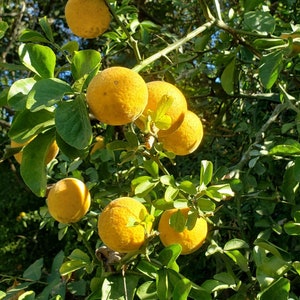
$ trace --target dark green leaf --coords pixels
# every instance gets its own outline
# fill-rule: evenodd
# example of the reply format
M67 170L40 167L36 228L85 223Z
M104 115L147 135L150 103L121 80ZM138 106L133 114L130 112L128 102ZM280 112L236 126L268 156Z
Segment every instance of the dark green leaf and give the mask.
M235 58L231 60L225 68L221 76L221 83L222 87L225 91L227 94L231 95L234 93L235 79Z
M28 69L32 71L36 74L43 78L49 78L54 77L54 73L56 61L56 57L55 54L51 48L41 45L28 43L30 44L21 44L19 48L19 56L22 62Z
M200 186L207 186L210 182L212 180L213 170L213 163L209 161L205 160L203 160L202 162L201 160L200 178Z
M151 160L147 160L143 161L143 166L146 171L153 177L151 178L156 178L158 177L159 169L158 165L155 161Z
M273 49L275 50L278 46L278 48L281 46L286 44L286 43L283 39L279 38L278 39L272 38L258 38L260 39L256 39L253 43L254 47L261 50L268 49Z
M100 66L101 59L101 55L98 51L90 49L85 50L77 51L74 54L72 61L71 68L72 74L75 80L77 80L93 72L93 76L97 72Z
M53 105L60 101L66 93L72 93L72 89L69 84L59 79L53 78L45 78L47 79L42 79L36 82L33 86L30 92L27 97L26 108L32 111L37 111Z
M30 42L45 43L49 43L49 41L40 33L36 31L28 29L25 29L21 34L19 37L19 41L22 42Z
M245 13L244 16L244 20L243 24L245 29L249 31L255 31L259 33L267 33L269 34L274 32L275 28L276 22L272 15L268 12L256 10L254 11L250 11Z
M90 263L90 258L86 253L79 249L74 249L70 255L67 257L71 260L80 260L86 263Z
M28 110L24 110L16 114L9 132L9 137L15 141L21 143L27 140L42 131L54 125L54 114L46 110L42 110L38 112L31 112Z
M85 261L77 260L70 260L72 261L68 261L64 262L60 268L60 274L63 276L67 275L74 272L74 271L86 268L87 267L87 263Z
M139 298L139 299L148 300L152 300L157 298L156 287L156 285L154 281L146 281L139 286L136 293Z
M188 299L189 294L192 286L192 284L190 280L186 278L180 278L182 279L178 280L175 286L173 293L173 300L184 300Z
M49 40L49 41L54 42L53 33L49 22L48 21L47 17L45 16L39 19L39 24L44 32L46 36Z
M289 235L300 235L300 223L297 223L290 221L284 224L284 228L285 232Z
M136 149L139 145L139 141L137 135L135 133L131 132L127 132L129 131L125 132L125 137L128 142L128 146L132 149Z
M64 101L58 104L58 106L55 111L55 120L56 128L58 133L65 142L75 148L81 150L89 146L92 140L92 129L88 114L86 105L83 96L77 96L74 100L70 101Z
M259 69L259 76L261 81L263 85L266 89L270 89L276 81L282 68L283 51L275 51L265 55L261 58Z
M55 130L50 130L46 132L41 134L40 134L35 138L27 145L23 149L22 161L20 171L21 171L21 175L25 183L30 189L33 193L40 197L44 197L46 193L47 185L47 176L46 167L45 163L49 148L53 141L55 136Z
M30 78L20 79L14 82L9 89L7 99L10 106L17 111L22 110L26 107L27 96L30 91L36 82L37 81L33 78L29 77Z
M139 261L137 265L137 269L142 273L153 279L156 278L156 274L158 269L158 267L153 265L150 261L142 259L142 260Z
M169 288L170 287L167 273L167 269L163 268L157 271L156 284L157 295L159 300L169 300L172 292Z
M225 254L227 255L239 266L242 271L247 272L249 271L248 262L248 260L242 254L239 250L228 250L223 252L227 253Z
M161 262L162 265L168 268L172 268L175 266L175 271L179 271L178 268L177 263L176 265L174 265L181 252L182 248L179 244L174 244L164 248L159 254L157 259Z
M42 273L43 263L44 263L43 258L41 258L37 260L26 269L23 274L23 278L28 280L37 281L40 279Z
M206 198L199 198L197 201L197 205L201 211L206 212L212 212L214 211L216 207L215 203L211 200Z
M271 300L269 299L277 300L288 299L289 297L290 286L290 282L288 278L281 277L271 284L259 294L259 299L262 300Z
M170 225L174 230L178 232L182 232L186 227L187 218L183 214L181 211L181 210L178 209L176 212L171 215L170 220Z

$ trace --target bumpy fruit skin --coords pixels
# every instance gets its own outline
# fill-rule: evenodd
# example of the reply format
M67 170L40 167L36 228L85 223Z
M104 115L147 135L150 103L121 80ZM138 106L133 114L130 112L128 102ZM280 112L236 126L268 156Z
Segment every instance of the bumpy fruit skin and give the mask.
M193 253L201 247L205 241L207 234L208 229L206 220L202 218L198 218L194 227L190 231L186 228L181 232L177 232L170 224L170 219L172 215L178 211L178 209L171 209L163 212L160 218L158 227L159 235L162 244L166 247L173 244L180 244L182 248L181 254L185 255ZM184 208L180 210L183 215L187 217L190 208Z
M114 200L106 206L99 216L98 221L98 233L100 238L106 246L114 251L122 253L126 253L138 250L142 246L146 239L147 233L151 232L152 223L143 223L146 217L149 215L145 206L135 199L128 197L122 197Z
M166 113L171 119L171 125L168 129L164 130L160 130L158 134L161 136L165 136L176 130L180 126L183 121L185 114L187 110L187 102L185 97L181 91L177 87L170 83L162 81L152 81L147 83L148 93L148 103L143 113L143 116L147 116L147 110L156 111L159 102L163 96L168 96L173 98L173 103L169 109ZM143 124L140 120L136 120L136 125L142 130L144 131Z
M75 223L79 221L88 211L90 207L91 201L91 197L88 189L84 183L78 179L74 178L64 178L57 182L50 190L47 199L47 204L50 215L57 221L61 223L68 224Z
M57 155L59 151L59 148L56 142L57 141L53 141L48 150L48 151L45 162L46 165L54 159ZM26 146L32 139L31 139L24 143L18 143L12 140L11 141L11 148L17 148ZM18 163L21 164L22 160L22 148L21 151L13 155Z
M124 125L133 122L140 116L147 104L148 98L148 92L146 84L142 77L137 73L125 67L110 67L97 74L91 81L88 87L86 96L89 107L92 113L99 121L113 126L120 125Z
M96 38L105 32L108 28L110 24L111 18L109 10L104 0L68 0L65 7L65 13L66 21L69 27L74 34L80 37L88 39Z
M159 136L158 139L162 143L165 150L170 151L177 155L182 156L190 154L196 150L199 146L202 140L203 136L203 128L202 123L199 117L193 112L188 110L185 115L183 122L177 130L170 134L166 136Z

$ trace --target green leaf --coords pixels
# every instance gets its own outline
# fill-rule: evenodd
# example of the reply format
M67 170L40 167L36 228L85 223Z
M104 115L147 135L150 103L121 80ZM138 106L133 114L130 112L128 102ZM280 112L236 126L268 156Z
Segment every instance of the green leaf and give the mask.
M153 265L150 261L143 259L139 261L136 267L142 274L146 275L151 278L155 279L156 278L156 274L158 269L158 267Z
M156 287L156 285L154 281L147 281L143 283L137 288L137 292L136 293L139 298L139 299L148 300L152 300L157 298Z
M36 74L43 78L49 78L54 77L54 73L56 61L56 56L52 49L46 46L41 45L37 44L27 43L29 44L21 44L19 48L19 56L21 61L28 69L32 71Z
M80 260L86 263L90 263L90 258L86 253L79 249L74 249L70 255L67 257L71 260Z
M46 110L42 110L38 112L31 112L27 109L16 114L9 131L9 137L15 141L21 143L29 139L35 135L50 127L54 125L54 114Z
M169 109L174 101L174 100L172 97L165 95L160 100L157 105L157 109L153 112L152 117L153 122L156 124L157 128L162 129L160 130L165 130L169 128L171 124L171 118L167 115L166 114Z
M258 299L261 300L269 300L271 299L276 300L289 299L290 283L289 279L281 277L274 282L265 289L260 293L258 295Z
M41 278L42 271L44 260L43 262L43 258L41 258L37 260L26 269L23 274L23 278L28 280L37 281Z
M211 182L213 173L213 164L211 161L203 160L202 162L201 160L200 178L200 186L206 186Z
M165 191L164 196L165 200L168 202L174 201L176 198L179 192L178 188L176 188L172 186L168 186Z
M247 272L249 271L248 262L248 260L243 256L239 250L227 250L223 252L228 256L239 266L242 271Z
M46 78L38 81L34 84L31 90L28 95L26 104L26 108L32 111L36 111L52 106L64 98L62 97L67 93L72 93L72 89L69 84L59 79L55 78Z
M18 300L34 300L36 299L35 295L36 295L34 291L27 291L25 292L21 295L19 296Z
M64 262L60 268L60 274L63 276L67 275L74 272L74 271L86 268L87 267L87 263L83 261L79 260L70 260L72 261L68 261Z
M244 249L242 248L248 249L249 247L248 243L247 243L243 240L236 238L234 238L225 243L224 250L226 251L240 249Z
M288 260L289 258L289 254L284 250L270 242L269 241L262 238L259 238L254 241L254 245L256 245L268 251L278 258L283 259L283 257L287 257Z
M277 79L282 68L283 51L275 51L265 55L261 58L259 69L259 76L262 84L266 89L270 89L273 86Z
M300 143L294 140L288 140L285 144L277 145L270 149L269 154L272 155L291 156L296 155L300 155Z
M54 139L55 135L55 130L48 130L47 132L40 134L24 147L23 152L21 165L20 172L25 184L29 187L31 191L39 197L43 197L46 195L47 183L47 175L45 162L48 152L48 150Z
M75 51L74 55L72 59L71 69L73 78L77 80L85 76L90 74L93 76L96 74L99 69L101 61L101 56L100 52L95 50L90 49L86 49L88 50Z
M172 293L169 288L170 287L167 273L167 269L163 268L157 271L156 284L157 296L159 300L169 300Z
M182 232L186 227L186 223L187 219L183 213L178 209L176 212L171 215L170 220L170 225L174 230L178 232Z
M4 37L2 36L4 36L6 31L9 27L7 23L8 22L2 21L0 21L0 39Z
M45 43L49 43L49 41L40 33L36 31L28 29L26 29L22 31L19 37L19 41L22 42L28 42Z
M173 292L173 300L184 300L188 299L189 294L192 287L192 284L190 280L186 278L181 278L181 279L177 281Z
M179 257L181 252L182 248L179 244L174 244L164 248L159 254L157 260L160 261L163 266L174 269L175 271L179 271L178 265L176 263L177 258Z
M87 110L83 96L79 95L74 100L70 101L64 101L59 103L55 111L55 120L56 128L58 133L65 142L75 148L81 150L89 146L92 140L92 129Z
M8 105L7 98L9 90L9 88L4 88L0 93L0 107L2 107Z
M9 89L7 97L8 104L15 110L20 111L18 110L23 110L26 106L27 96L36 82L37 81L33 78L29 77L30 78L20 79L14 82Z
M153 181L152 178L151 179L145 180L137 185L134 190L136 195L140 197L144 197L156 186L158 182L157 181Z
M54 42L53 33L49 22L48 21L47 17L45 16L39 19L39 24L44 32L46 36L49 40L49 41Z
M215 203L211 200L206 198L199 198L197 201L197 205L201 211L206 212L214 212L216 208L216 207Z
M274 32L276 24L276 22L272 15L268 12L256 10L254 11L250 11L245 13L244 15L244 19L243 24L245 29L249 31L255 31L259 33L266 34L270 34Z
M104 279L101 289L102 289L102 292L101 299L113 300L113 299L117 300L121 300L134 299L134 296L140 276L126 274L123 276L119 274L114 275L110 275ZM124 282L126 282L126 287L124 286Z
M125 132L125 137L128 143L128 147L131 149L135 150L139 145L139 140L136 134L132 132L127 132L129 131Z
M227 94L232 95L234 94L235 78L235 64L236 60L234 57L227 65L222 73L221 78L221 83L222 87L225 91Z
M79 43L76 41L68 41L67 43L62 46L62 50L66 51L73 55L75 51L78 51L79 47Z
M300 235L300 223L297 223L290 221L284 224L284 228L285 232L289 235Z
M187 193L191 195L195 195L197 192L197 190L195 186L191 181L185 180L180 183L178 188L182 191Z
M256 39L253 43L253 46L258 49L262 50L267 49L271 50L272 49L276 49L278 46L278 48L281 46L286 45L286 43L283 39L279 38L278 39L274 38L258 38L260 39Z
M143 166L146 171L153 177L151 178L158 178L159 169L158 165L155 161L151 160L146 160L144 161L143 162Z

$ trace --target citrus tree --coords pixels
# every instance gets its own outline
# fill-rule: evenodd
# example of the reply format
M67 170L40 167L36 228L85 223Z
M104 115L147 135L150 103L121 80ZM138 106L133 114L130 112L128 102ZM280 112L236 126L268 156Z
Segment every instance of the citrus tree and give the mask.
M271 2L255 1L150 1L68 0L64 4L54 1L52 7L40 1L3 2L3 19L0 23L0 36L2 40L1 87L2 164L11 163L29 191L40 203L36 216L40 230L54 231L62 248L45 260L42 253L23 269L1 275L1 299L69 299L137 299L298 299L300 267L298 258L300 229L299 196L300 165L299 122L300 10L296 0ZM26 218L24 213L18 216L19 220Z

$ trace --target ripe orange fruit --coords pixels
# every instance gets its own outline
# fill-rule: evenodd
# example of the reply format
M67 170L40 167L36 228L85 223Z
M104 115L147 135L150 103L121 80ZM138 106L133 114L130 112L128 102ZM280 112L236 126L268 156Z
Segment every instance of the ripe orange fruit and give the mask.
M109 10L104 0L68 0L65 7L65 15L66 21L69 27L74 34L80 37L89 39L98 37L105 32L108 28L110 24L111 18Z
M151 230L152 226L152 222L149 222L149 214L145 206L141 202L129 197L122 197L114 200L106 206L99 216L98 223L98 233L100 238L106 246L116 252L125 253L138 250L144 243L148 234Z
M95 151L99 149L103 149L105 146L105 140L103 136L98 136L95 139L95 141L94 145L93 145L91 150L90 152L91 156Z
M132 122L138 118L143 111L147 104L148 98L148 92L146 84L142 77L137 73L125 67L110 67L97 74L91 81L87 89L86 97L90 110L98 120L109 125L124 125Z
M50 215L57 221L61 223L67 224L74 223L78 222L88 211L90 207L91 201L91 197L89 191L87 187L81 180L74 178L64 178L57 182L50 190L47 199L47 204Z
M148 110L155 111L157 110L158 104L164 96L168 96L172 98L173 102L171 106L166 113L171 119L171 125L168 129L159 131L157 135L165 136L176 130L181 124L183 122L184 116L187 110L187 102L185 97L181 91L177 87L170 83L162 81L152 81L147 83L148 93L148 103L143 112L144 117L148 115ZM144 128L142 121L137 119L136 124L142 131Z
M46 157L45 163L46 165L54 159L57 155L59 151L58 145L57 145L56 141L53 141L48 150L48 153ZM23 143L18 143L12 140L11 141L11 148L14 148L25 147L29 142L33 140L33 138ZM18 153L14 154L14 156L16 160L20 165L22 161L22 148Z
M185 115L183 122L177 130L166 136L158 136L158 140L162 143L163 147L165 150L173 152L174 154L182 156L187 155L193 152L197 149L201 142L203 137L203 128L202 123L200 119L196 114L189 110L188 110Z
M162 244L166 247L173 244L180 244L182 248L181 254L184 255L193 253L201 247L205 241L207 234L208 229L206 220L203 218L198 218L194 227L190 231L186 228L180 232L176 231L170 224L170 220L171 216L179 211L187 218L190 208L183 208L181 209L170 209L163 212L160 218L158 227L159 235Z

